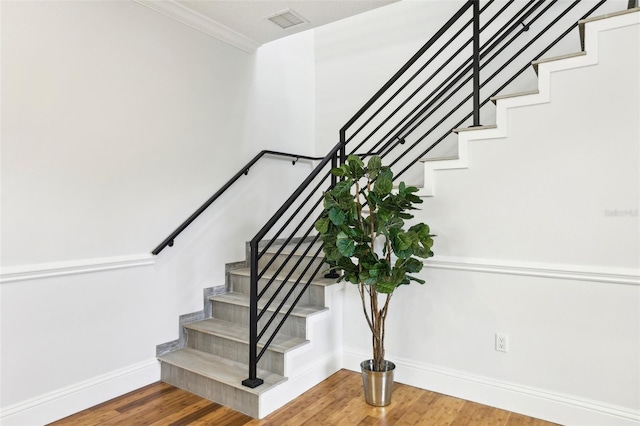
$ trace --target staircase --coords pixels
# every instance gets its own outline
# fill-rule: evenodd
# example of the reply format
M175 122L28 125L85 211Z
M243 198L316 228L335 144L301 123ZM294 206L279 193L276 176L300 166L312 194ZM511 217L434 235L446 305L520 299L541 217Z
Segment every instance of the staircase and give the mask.
M317 364L317 360L329 357L340 345L339 340L325 332L333 330L329 311L334 292L342 288L335 280L313 277L308 288L283 324L258 364L258 375L265 383L253 389L242 385L248 374L249 338L250 269L246 267L231 270L229 274L230 293L208 297L213 317L184 325L186 336L186 347L160 356L162 381L168 383L256 418L264 416L264 409L270 405L282 406L292 389L297 394L316 384L317 380L310 379L306 387L302 380L292 386L287 381L287 376L300 376L300 367ZM270 247L261 260L261 266L273 261L259 282L260 291L264 288L271 278L275 278L265 293L269 299L274 294L273 306L267 308L267 312L276 312L275 308L291 290L292 298L300 294L300 286L288 277L291 268L286 267L279 271L282 261L292 254L299 270L310 266L302 277L309 279L316 268L321 265L322 259L297 253L291 244L278 253L279 246ZM277 313L277 319L266 328L273 331L284 314ZM310 335L318 326L323 329L316 331L315 345L309 341ZM258 342L259 351L264 347L264 338ZM292 305L288 302L283 305L285 312ZM260 326L266 325L267 318L262 318ZM327 367L333 372L337 371L337 367ZM259 307L260 311L264 310L264 301ZM282 291L276 294L276 289L282 286Z
M327 178L321 172L343 160L345 155L344 147L350 140L342 129L341 141L254 239L243 267L229 271L227 286L229 293L209 297L211 317L185 325L186 347L159 356L163 381L257 418L261 418L286 403L342 367L341 337L342 317L341 292L345 285L323 278L322 261L318 255L320 247L310 235L320 205L316 203L293 231L288 228L302 206L318 193ZM452 132L458 134L458 154L450 157L425 158L425 153L419 154L400 174L417 162L423 162L424 186L419 195L432 197L435 193L435 171L469 168L468 140L504 137L507 129L506 108L549 102L549 71L555 67L566 68L597 63L597 51L590 50L594 37L584 27L601 19L640 15L638 7L597 17L580 20L579 30L582 52L549 58L538 58L530 64L538 76L538 89L505 95L494 93L484 101L497 104L496 125L462 127ZM389 139L385 136L373 147L366 137L354 150L363 149L368 152L382 152L383 156L409 141L401 132ZM241 384L247 379L256 350L251 344L251 336L257 336L257 353L265 352L259 360L255 376L265 382L253 388ZM298 208L270 241L264 236L281 224L282 216L290 207ZM268 312L252 326L252 308L257 308L257 313ZM291 232L291 237L275 240L286 229ZM427 148L427 152L449 135L445 135ZM301 203L297 199L303 197L306 189L310 195ZM258 286L252 289L252 276ZM272 323L267 319L271 314L275 318ZM404 154L409 150L396 149ZM470 115L462 119L463 124Z
M598 60L597 41L597 32L592 32L590 40L586 40L586 28L588 24L614 18L625 20L632 23L640 17L640 6L588 18L578 21L578 29L581 51L536 60L531 62L531 67L535 73L538 87L536 89L490 97L491 102L496 105L496 124L454 129L453 133L457 134L458 156L446 158L429 158L420 160L424 166L424 184L417 195L424 197L430 197L436 194L436 171L442 171L460 169L467 169L469 165L469 141L476 140L502 138L506 136L508 127L507 112L508 108L516 108L550 102L550 72L582 67L597 64Z

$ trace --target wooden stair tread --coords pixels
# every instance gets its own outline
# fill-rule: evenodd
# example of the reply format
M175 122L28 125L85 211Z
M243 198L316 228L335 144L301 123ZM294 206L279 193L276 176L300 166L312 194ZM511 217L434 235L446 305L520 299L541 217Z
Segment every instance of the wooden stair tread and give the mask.
M452 131L453 133L457 133L471 131L476 131L480 130L493 129L497 128L497 125L483 125L481 126L474 126L462 128L453 129Z
M305 257L313 257L320 248L321 243L316 241L305 255L304 253L308 247L309 243L303 242L297 249L296 247L297 243L291 243L284 246L280 245L271 245L266 251L266 253L275 254L283 247L279 255L288 255L293 253L295 255L303 255L303 253Z
M209 334L247 344L249 343L249 330L247 326L214 318L211 318L185 325L185 328ZM275 352L284 353L310 342L302 338L290 336L278 333L275 338L270 344L269 349ZM259 342L257 347L264 348L264 342ZM266 341L266 337L262 340Z
M459 160L459 156L450 156L448 157L428 158L424 158L419 160L419 161L424 163L428 162L447 161L455 160Z
M636 8L626 9L610 13L592 17L589 17L578 21L578 25L583 25L587 23L605 19L617 16L625 15L626 14L640 12L640 7L634 7Z
M338 282L334 279L323 278L321 273L319 271L318 275L311 282L312 285L325 286L336 284ZM250 268L241 268L230 271L231 275L235 275L247 277L250 277ZM263 274L262 279L270 279L275 276L268 270ZM281 272L274 278L279 281L283 281L287 274ZM292 278L297 275L294 273L287 281L295 284L296 279ZM306 284L309 278L304 278L300 280L300 284Z
M552 62L555 61L573 58L587 55L585 51L581 51L572 53L548 58L540 59L531 62L532 65L536 73L538 73L538 68L539 64Z
M523 96L534 95L539 94L539 90L533 90L529 91L526 91L513 93L491 97L490 100L494 103L499 100L506 99Z
M258 377L264 380L264 384L253 389L243 386L242 381L246 379L248 375L248 366L228 359L190 348L184 348L158 357L159 360L210 379L247 392L253 394L258 395L269 390L275 386L287 380L285 377L276 374L265 370L258 370Z
M223 294L222 295L210 296L208 300L232 304L246 307L250 307L250 301L248 296L244 294L235 292ZM298 304L291 312L291 316L302 317L306 317L323 312L329 309L326 307L310 305ZM275 308L281 303L276 301L266 310L270 312L275 312ZM267 302L261 300L257 308L261 311ZM283 306L281 312L285 313L291 305L288 303Z

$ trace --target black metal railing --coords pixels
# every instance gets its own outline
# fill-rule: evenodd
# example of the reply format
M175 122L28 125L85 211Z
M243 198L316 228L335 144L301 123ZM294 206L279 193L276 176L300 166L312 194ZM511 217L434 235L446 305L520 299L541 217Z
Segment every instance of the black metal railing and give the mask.
M263 151L244 167L199 209L154 250L154 254L171 245L176 237L181 232L264 155L275 155L301 159L319 160L318 164L254 237L250 243L250 269L249 378L242 383L253 388L263 383L257 373L258 363L273 340L297 306L303 294L322 269L322 247L312 225L322 212L322 193L336 184L336 178L330 174L330 169L344 163L348 154L364 157L377 152L394 169L394 180L404 175L410 180L419 160L432 155L442 156L448 147L452 129L481 125L481 117L490 122L492 112L490 99L507 88L517 91L519 82L531 63L561 45L580 20L590 16L605 4L606 0L597 3L576 1L538 0L497 2L493 1L465 0L457 11L365 104L339 131L339 142L322 158L267 151ZM294 283L284 295L286 281ZM637 0L631 0L627 5L637 7ZM281 255L278 267L274 266L276 257ZM275 289L276 277L282 281Z
M590 6L580 2L537 1L496 3L492 0L483 2L468 0L388 82L340 129L338 142L250 242L251 294L249 337L249 377L242 384L254 388L264 382L257 375L258 362L297 305L303 293L323 268L315 259L322 258L322 247L312 225L321 213L322 193L337 183L329 170L344 162L349 153L376 152L394 169L394 179L410 171L412 167L446 139L454 128L480 125L480 115L490 104L490 99L515 81L530 67L530 63L546 54L577 26L577 21L592 15L606 0ZM269 280L264 274L273 264L275 257L283 253L287 245L287 254ZM267 300L266 294L285 267L289 271L280 285ZM288 279L294 284L288 292L280 295ZM270 260L265 255L271 247Z
M243 176L247 176L251 168L261 159L266 156L282 157L291 159L294 166L298 160L322 160L324 157L315 157L303 155L281 152L268 150L264 150L259 153L251 160L246 164L228 181L200 207L152 251L152 255L158 255L161 251L167 247L172 247L174 243L174 239L180 234L195 220L212 204L229 189L237 181Z

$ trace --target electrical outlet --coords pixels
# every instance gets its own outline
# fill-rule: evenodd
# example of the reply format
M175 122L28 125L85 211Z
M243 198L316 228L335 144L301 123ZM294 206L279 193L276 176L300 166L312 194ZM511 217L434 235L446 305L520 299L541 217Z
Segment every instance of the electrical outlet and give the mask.
M506 334L500 333L496 333L495 336L495 350L498 351L504 352L508 352L508 337Z

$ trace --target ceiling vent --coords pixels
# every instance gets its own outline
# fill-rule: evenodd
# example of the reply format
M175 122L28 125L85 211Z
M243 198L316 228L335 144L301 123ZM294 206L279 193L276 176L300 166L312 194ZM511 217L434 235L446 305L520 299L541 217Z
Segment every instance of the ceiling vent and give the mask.
M308 21L295 12L290 9L266 18L275 24L284 29L290 28L304 23Z

